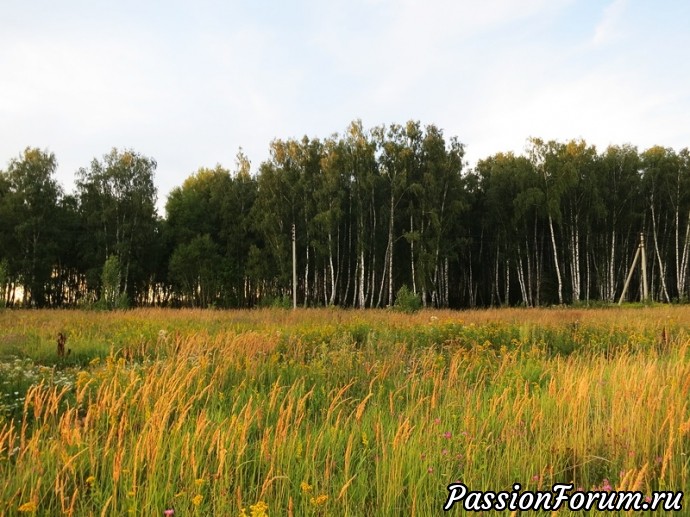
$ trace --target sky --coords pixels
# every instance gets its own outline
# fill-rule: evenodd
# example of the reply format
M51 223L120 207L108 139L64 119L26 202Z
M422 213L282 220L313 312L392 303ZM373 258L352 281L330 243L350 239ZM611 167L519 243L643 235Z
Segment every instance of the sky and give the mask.
M465 144L468 167L496 152L523 152L528 137L561 140L582 138L602 151L607 145L631 143L642 150L657 144L678 149L690 146L690 5L686 0L419 0L180 1L4 0L0 1L0 170L30 145L55 153L58 163L57 178L69 193L77 170L113 149L132 149L157 161L158 208L162 215L167 193L200 168L220 164L233 171L240 146L251 160L253 172L269 155L269 143L276 138L326 137L344 131L352 120L361 119L365 128L412 120L435 125Z

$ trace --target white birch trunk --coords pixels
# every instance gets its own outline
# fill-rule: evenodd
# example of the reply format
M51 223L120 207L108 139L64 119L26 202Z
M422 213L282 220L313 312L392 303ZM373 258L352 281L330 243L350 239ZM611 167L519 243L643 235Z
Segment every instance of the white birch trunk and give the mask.
M414 295L418 294L417 293L416 280L415 271L415 265L414 242L414 238L412 234L414 230L413 221L413 216L414 215L410 214L410 228L411 238L410 242L411 262L412 287Z
M359 270L359 276L358 299L358 304L359 308L364 308L365 304L365 268L364 251L362 248L360 251L360 260L358 268Z
M552 244L553 250L554 263L556 271L557 276L558 288L558 296L559 304L562 305L563 303L562 288L562 281L559 263L556 243L554 230L553 225L552 217L549 213L549 224Z
M611 235L611 252L609 262L608 275L608 279L607 300L612 304L615 300L615 295L616 285L614 263L615 265L616 238L615 225L615 221L614 220L614 228Z
M332 246L332 236L330 230L328 234L329 248L329 255L330 277L330 283L331 289L330 296L327 302L328 305L333 305L335 298L335 275L333 259Z
M679 297L683 300L685 297L685 289L687 276L688 262L688 258L690 246L689 247L690 229L690 214L689 212L686 226L685 237L683 247L683 251L679 276Z
M394 251L393 249L394 245L393 241L394 219L394 214L395 208L393 190L393 182L391 182L390 214L389 228L389 232L388 236L389 244L388 269L388 305L393 305L393 259Z
M665 272L664 267L659 249L658 242L657 230L656 225L656 220L654 207L653 196L652 199L651 208L653 227L653 234L654 238L655 250L658 262L660 273L660 277L662 289L663 294L666 301L670 303L670 299L666 285L665 276Z

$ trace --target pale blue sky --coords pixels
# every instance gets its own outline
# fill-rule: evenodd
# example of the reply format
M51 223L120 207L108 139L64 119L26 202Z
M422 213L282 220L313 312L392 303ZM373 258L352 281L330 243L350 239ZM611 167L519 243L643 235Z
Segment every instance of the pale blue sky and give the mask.
M58 156L58 178L70 191L76 170L115 147L133 149L158 160L159 207L163 206L168 192L201 166L223 165L233 170L236 152L241 145L256 168L267 156L272 138L325 137L344 130L351 120L361 118L365 127L413 119L435 124L465 144L469 163L499 151L522 151L528 136L556 139L583 138L599 147L628 142L643 148L658 144L679 149L690 145L690 1L461 0L305 0L298 2L242 2L199 0L193 2L2 0L0 4L0 169L27 146L47 148Z

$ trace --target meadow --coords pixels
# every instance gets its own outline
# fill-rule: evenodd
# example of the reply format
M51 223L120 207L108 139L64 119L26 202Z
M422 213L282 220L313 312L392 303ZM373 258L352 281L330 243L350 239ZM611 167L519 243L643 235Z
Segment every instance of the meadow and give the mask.
M549 489L556 482L572 482L578 490L690 490L690 306L586 309L510 309L471 311L421 311L411 315L383 310L300 310L212 311L142 309L120 312L40 311L0 311L0 515L78 515L323 516L421 516L441 514L449 482L461 481L474 490L509 490L516 481L529 490ZM56 356L57 332L66 332L70 354L63 359Z

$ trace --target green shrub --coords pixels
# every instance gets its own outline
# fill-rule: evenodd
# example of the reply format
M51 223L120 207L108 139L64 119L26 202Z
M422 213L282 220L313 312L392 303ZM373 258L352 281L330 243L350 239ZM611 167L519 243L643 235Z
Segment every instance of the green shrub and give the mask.
M269 296L262 297L257 305L261 308L284 309L291 309L293 306L292 298L286 295L274 296Z
M397 292L395 300L394 308L399 311L409 313L413 313L421 309L422 304L420 296L415 294L404 284Z

